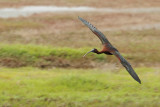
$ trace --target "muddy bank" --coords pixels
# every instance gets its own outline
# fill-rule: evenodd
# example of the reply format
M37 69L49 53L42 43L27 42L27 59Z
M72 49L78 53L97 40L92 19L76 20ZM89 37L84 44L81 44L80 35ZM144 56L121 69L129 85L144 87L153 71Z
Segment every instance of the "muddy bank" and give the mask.
M46 57L41 57L39 60L35 61L26 61L21 59L15 58L0 58L0 66L5 67L14 68L23 67L32 66L30 67L47 68L86 68L93 68L110 69L116 69L123 66L119 62L115 57L114 59L108 58L107 58L104 60L99 60L91 58L73 59L72 60L60 58L61 57L48 56L44 56ZM135 62L131 61L127 58L126 58L131 64L134 67L143 67L148 66L153 67L157 67L159 66L159 62L152 63L152 64L149 62Z
M80 59L71 60L65 59L59 57L49 56L50 57L44 56L46 57L41 57L39 60L35 61L28 61L16 58L0 58L0 65L2 66L14 68L18 67L22 67L29 66L41 68L52 68L56 67L63 68L95 68L99 66L98 61L97 61L90 59L86 58L85 60L84 58ZM103 63L104 65L104 62L101 62L101 64Z

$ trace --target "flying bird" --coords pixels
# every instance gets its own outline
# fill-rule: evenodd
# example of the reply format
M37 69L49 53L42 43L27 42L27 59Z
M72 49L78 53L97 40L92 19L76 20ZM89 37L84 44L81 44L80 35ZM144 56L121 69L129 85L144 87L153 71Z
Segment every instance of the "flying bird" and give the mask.
M101 40L103 47L104 48L100 51L99 51L96 49L95 48L85 54L84 57L89 53L94 52L92 53L100 54L105 53L103 54L110 55L115 55L119 60L121 64L125 67L128 72L135 80L141 84L141 81L136 73L130 64L120 53L108 40L103 33L102 33L90 23L82 18L78 16L79 20L81 20L94 34Z

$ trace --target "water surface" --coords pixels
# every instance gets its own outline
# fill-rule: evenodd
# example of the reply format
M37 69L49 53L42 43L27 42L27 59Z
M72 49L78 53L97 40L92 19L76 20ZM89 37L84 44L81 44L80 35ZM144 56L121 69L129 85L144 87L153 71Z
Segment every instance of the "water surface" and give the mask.
M101 8L85 7L84 6L78 7L65 7L49 6L23 6L25 7L15 8L1 8L0 11L0 18L6 18L19 17L21 16L26 17L36 13L53 12L98 12L115 13L146 13L159 12L160 14L160 8L129 8L125 9L111 8Z

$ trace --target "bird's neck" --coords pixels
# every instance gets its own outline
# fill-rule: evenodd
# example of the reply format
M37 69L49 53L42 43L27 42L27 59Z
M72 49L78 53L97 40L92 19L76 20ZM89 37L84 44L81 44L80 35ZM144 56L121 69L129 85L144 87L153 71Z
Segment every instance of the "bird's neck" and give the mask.
M95 53L100 54L102 54L104 52L96 50Z

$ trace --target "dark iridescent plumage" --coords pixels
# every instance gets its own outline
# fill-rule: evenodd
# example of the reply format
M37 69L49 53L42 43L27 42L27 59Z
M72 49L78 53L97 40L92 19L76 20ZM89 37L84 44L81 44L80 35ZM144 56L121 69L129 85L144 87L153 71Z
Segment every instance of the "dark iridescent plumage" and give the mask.
M119 59L121 63L126 69L129 73L135 80L141 84L141 81L138 76L133 69L129 62L127 62L127 60L119 53L117 49L113 46L112 45L104 35L103 33L102 33L98 30L91 24L82 18L81 17L77 17L94 33L99 39L100 39L104 47L101 51L99 51L96 49L94 49L87 53L87 54L91 52L93 52L99 54L104 53L108 55L114 55Z

